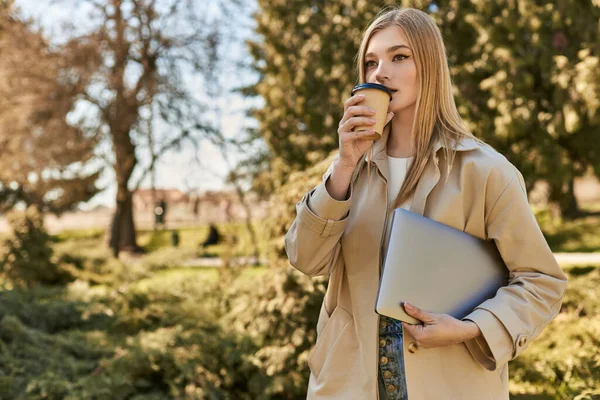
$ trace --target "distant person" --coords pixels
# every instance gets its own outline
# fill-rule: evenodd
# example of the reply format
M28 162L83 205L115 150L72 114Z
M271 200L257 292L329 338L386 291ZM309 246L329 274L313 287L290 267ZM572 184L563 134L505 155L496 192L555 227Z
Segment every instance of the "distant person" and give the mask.
M307 359L310 370L307 399L419 400L424 399L509 399L508 362L523 352L559 312L568 280L551 252L530 208L522 175L504 156L475 137L461 117L456 107L447 55L441 33L431 16L417 9L393 7L379 14L365 31L356 60L357 81L364 86L344 102L343 116L338 125L339 151L320 184L306 193L296 205L297 215L285 237L285 249L292 265L307 276L328 276L329 282L319 317L316 343ZM407 313L423 323L414 325L380 315L374 311L387 244L386 240L394 208L402 208L475 236L495 242L510 277L506 286L500 288L494 297L475 307L470 314L461 319L420 309L418 304L403 303ZM376 110L362 102L379 90L391 97L385 109ZM378 120L385 124L380 132L373 129ZM426 243L436 252L435 243ZM432 288L444 282L432 282Z
M192 209L195 219L198 219L199 217L200 200L199 197L195 197L193 204L193 209Z
M171 240L173 247L178 247L180 242L180 236L178 231L177 230L173 230L171 233Z
M205 248L210 245L214 245L219 243L220 242L222 238L216 227L212 222L209 226L209 232L208 236L204 242L203 241L202 247Z
M154 211L155 215L155 226L157 229L160 225L160 227L164 228L166 221L167 203L164 197L161 197L159 201L156 203Z

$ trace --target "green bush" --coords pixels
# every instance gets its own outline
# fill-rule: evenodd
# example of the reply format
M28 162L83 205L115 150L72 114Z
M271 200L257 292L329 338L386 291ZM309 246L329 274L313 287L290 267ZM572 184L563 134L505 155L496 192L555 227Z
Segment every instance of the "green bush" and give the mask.
M313 280L295 271L274 269L249 282L239 282L235 285L228 284L226 278L221 281L222 300L220 305L221 323L239 334L245 333L259 348L255 353L246 355L251 364L257 368L252 377L251 393L253 399L305 399L309 373L307 362L308 354L316 339L316 324L325 289L324 280L320 278Z
M61 267L53 255L53 251L50 245L51 239L43 227L43 217L33 205L24 212L14 211L8 214L7 219L11 228L11 232L0 249L0 269L4 275L17 284L29 286L40 283L47 284L63 284L74 279L69 271Z
M82 320L82 311L86 305L84 302L78 302L66 301L61 298L62 289L58 288L46 287L39 286L33 289L29 289L25 290L17 288L0 292L0 319L7 317L14 317L31 328L39 330L47 333L55 333L60 331L78 328L86 322Z
M306 170L292 173L285 185L278 189L272 196L270 213L265 223L265 234L268 240L268 246L267 255L270 265L284 267L288 267L287 257L284 247L284 235L289 229L296 215L296 211L295 206L309 190L321 183L323 175L333 160L335 153L332 153L329 157L312 167Z
M183 255L167 248L122 262L113 258L84 237L53 244L60 262L71 266L77 279L64 286L37 286L0 291L0 399L251 399L264 400L305 399L309 375L307 357L316 337L315 327L326 285L326 278L308 278L289 267L264 269L246 268L197 269L177 267ZM600 346L600 309L597 288L600 284L600 269L594 266L582 266L567 269L570 281L561 313L523 355L510 364L511 399L595 399L600 385L600 361L597 350Z

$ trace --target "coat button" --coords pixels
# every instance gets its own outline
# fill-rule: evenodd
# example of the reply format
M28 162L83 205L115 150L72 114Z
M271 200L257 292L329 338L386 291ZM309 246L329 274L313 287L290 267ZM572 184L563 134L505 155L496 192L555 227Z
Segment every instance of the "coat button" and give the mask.
M392 377L392 373L389 371L384 371L383 373L383 377L387 379L390 379Z
M388 362L388 358L384 356L385 357L381 357L380 360L380 364L383 365L387 364Z
M418 350L418 346L416 342L411 342L408 346L408 350L411 354L415 354Z
M380 339L380 343L379 341L380 347L382 347L386 346L386 340L384 339Z
M392 392L396 390L396 387L394 385L390 384L386 386L387 393L388 392Z
M518 341L518 346L520 347L524 346L527 342L527 337L525 336L521 336Z

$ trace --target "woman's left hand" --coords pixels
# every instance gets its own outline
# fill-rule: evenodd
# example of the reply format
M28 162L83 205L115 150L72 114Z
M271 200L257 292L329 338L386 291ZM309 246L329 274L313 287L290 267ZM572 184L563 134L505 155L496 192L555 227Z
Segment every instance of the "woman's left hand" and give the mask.
M476 324L470 321L461 321L447 314L439 314L426 312L408 303L404 303L404 310L411 316L423 321L424 325L413 325L402 322L403 328L414 337L419 347L424 348L431 348L457 344L476 338L481 332Z

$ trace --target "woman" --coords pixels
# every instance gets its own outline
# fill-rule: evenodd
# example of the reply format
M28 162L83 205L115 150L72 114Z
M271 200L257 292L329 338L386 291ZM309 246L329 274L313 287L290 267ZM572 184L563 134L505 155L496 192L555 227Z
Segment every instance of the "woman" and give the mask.
M291 265L309 276L329 275L329 284L317 325L318 339L307 361L311 370L308 395L312 399L445 399L508 399L508 361L517 357L558 313L566 286L566 277L556 262L529 207L522 175L504 157L472 135L459 115L454 102L444 46L439 30L428 15L418 10L397 8L382 13L366 30L360 48L358 63L360 82L380 83L393 91L383 136L374 142L364 139L373 132L353 132L354 127L372 123L373 110L361 105L360 91L344 103L344 114L339 126L339 153L323 178L323 183L307 193L297 205L297 216L284 240ZM462 320L421 310L415 305L404 305L407 313L422 321L424 325L410 325L376 314L374 309L391 210L397 206L474 235L495 242L509 271L509 283Z

